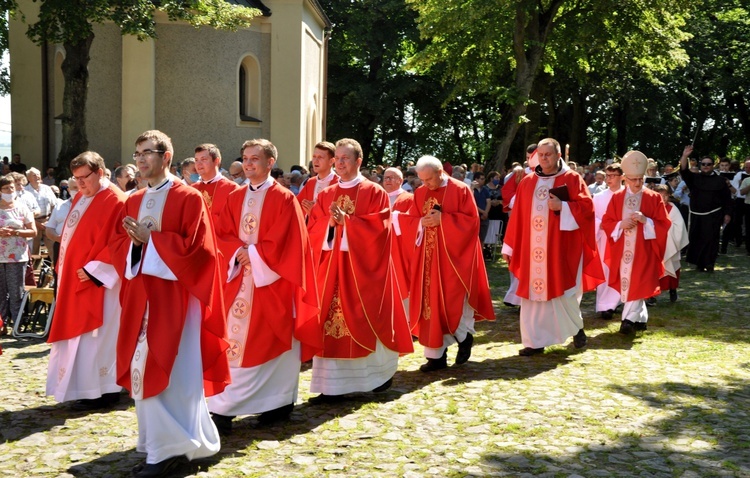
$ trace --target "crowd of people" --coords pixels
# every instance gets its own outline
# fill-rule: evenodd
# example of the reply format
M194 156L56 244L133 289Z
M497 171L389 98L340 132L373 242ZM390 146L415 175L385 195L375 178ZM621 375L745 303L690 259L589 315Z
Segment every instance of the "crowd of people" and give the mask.
M480 165L452 165L426 155L404 169L393 167L362 168L362 148L355 139L317 143L308 170L299 165L286 172L277 167L278 152L272 142L259 138L240 145L241 157L224 171L220 149L208 142L195 147L193 157L176 164L171 138L154 129L136 138L132 164L115 166L110 173L99 154L88 150L70 162L72 177L56 185L54 169L44 178L33 168L0 176L0 314L7 320L17 316L28 261L46 238L58 279L56 304L49 337L51 345L46 393L80 411L106 408L120 402L122 387L134 398L139 431L137 447L147 458L132 470L135 477L165 476L180 460L213 456L238 415L257 415L261 425L287 419L296 404L301 363L312 361L311 404L341 402L353 393L380 393L391 387L400 356L413 352L415 339L424 347L424 374L447 368L449 346L456 344L453 367L470 360L476 321L495 319L485 264L499 236L512 280L504 304L520 308L521 356L532 356L571 338L578 349L588 342L579 305L584 292L597 290L597 311L608 320L622 307L620 332L630 334L647 329L648 306L663 289L676 302L682 251L699 270L711 272L727 238L742 241L742 227L728 227L742 213L734 208L750 191L750 160L733 176L713 173L713 161L704 157L698 171L690 168L691 147L685 147L678 172L668 166L660 177L654 162L638 151L628 152L619 163L595 164L587 170L563 159L558 141L548 138L528 147L526 163L514 163L508 174L484 173ZM9 166L25 168L17 154ZM686 212L679 194L691 201Z

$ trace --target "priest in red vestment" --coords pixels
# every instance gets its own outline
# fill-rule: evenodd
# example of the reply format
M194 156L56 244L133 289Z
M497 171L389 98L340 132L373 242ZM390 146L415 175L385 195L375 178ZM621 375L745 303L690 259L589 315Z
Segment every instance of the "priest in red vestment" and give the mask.
M419 337L419 341L425 348L426 363L419 368L424 372L447 368L447 347L454 343L458 343L455 365L466 363L471 356L475 320L495 320L486 270L482 256L482 246L478 235L479 219L477 207L471 189L463 182L447 176L443 171L441 161L431 156L424 156L417 161L416 170L423 185L414 192L414 200L407 215L399 215L397 220L403 235L415 245L411 270L409 315L412 333Z
M245 142L242 148L243 164L249 183L231 194L217 225L217 236L226 261L222 266L228 270L229 283L225 292L229 348L227 352L233 381L222 393L210 398L207 405L220 432L229 434L235 415L259 414L259 423L267 424L288 418L297 397L301 362L309 360L322 348L322 330L318 323L319 312L315 273L310 244L302 210L293 193L269 176L278 156L276 148L269 140L258 139Z
M115 228L110 246L119 271L123 271L122 310L117 348L118 362L118 383L128 389L134 399L139 430L137 450L146 453L146 460L134 468L134 476L160 476L167 473L184 457L190 460L214 455L220 448L219 435L206 406L205 397L220 393L229 381L224 307L217 255L217 246L210 214L199 192L181 183L168 173L173 153L171 139L159 130L143 132L136 141L136 151L133 155L142 178L148 180L148 187L129 196Z
M206 203L213 219L215 223L220 213L224 210L229 194L240 187L234 182L226 178L220 173L220 169L222 160L220 151L216 145L208 143L204 143L196 147L194 151L195 169L201 179L191 185L199 191L200 191Z
M392 256L398 282L398 286L408 314L408 308L409 286L411 265L414 254L414 241L408 239L405 243L405 238L397 227L397 220L393 220L394 229L391 235L392 243ZM403 174L399 169L391 167L386 169L383 174L383 187L388 195L392 218L396 218L401 214L407 213L413 203L413 194L404 190L401 186L403 182Z
M317 249L320 259L317 276L321 307L321 325L324 335L324 349L314 357L310 390L321 394L310 401L321 402L334 400L347 393L367 391L383 391L389 388L398 365L398 355L413 352L411 337L399 290L395 282L395 269L391 258L390 213L388 197L382 187L364 178L359 172L363 151L357 141L343 138L336 143L335 169L340 179L338 183L320 192L308 218L308 226L313 249Z
M51 344L46 391L58 401L78 400L72 407L80 411L105 407L119 402L122 387L116 383L116 346L120 315L119 295L121 282L110 255L108 244L111 232L125 202L125 194L105 177L105 164L100 155L88 150L72 160L69 165L81 193L74 197L60 239L60 251L56 268L59 282L53 319L48 340Z
M312 160L312 169L316 176L309 178L297 196L296 196L302 207L304 214L308 215L314 204L319 193L328 186L337 183L338 177L332 169L334 161L335 151L335 147L331 142L323 141L316 144L313 151Z
M664 272L663 261L669 229L671 224L663 202L659 194L643 186L648 160L644 154L638 151L629 151L623 158L621 164L626 187L614 194L602 219L601 227L608 237L605 261L609 269L609 285L620 292L623 305L620 333L627 334L647 329L648 314L645 300L659 293L659 282Z
M561 147L555 139L547 138L539 142L536 154L539 163L532 174L525 176L519 183L502 250L504 260L508 262L510 271L518 278L517 294L521 299L520 324L523 347L518 353L524 357L543 353L545 347L564 342L573 335L576 348L585 347L587 339L583 327L580 305L583 292L591 290L603 281L603 274L596 248L594 229L594 208L588 188L580 175L570 169L561 157Z

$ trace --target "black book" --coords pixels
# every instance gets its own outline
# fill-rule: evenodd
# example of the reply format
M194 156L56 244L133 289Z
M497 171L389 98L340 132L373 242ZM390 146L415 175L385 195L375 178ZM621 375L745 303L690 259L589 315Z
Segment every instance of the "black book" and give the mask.
M549 189L549 194L553 195L562 201L568 202L570 199L569 193L566 185L561 186Z
M732 180L733 180L736 174L735 172L719 172L719 175L731 181Z

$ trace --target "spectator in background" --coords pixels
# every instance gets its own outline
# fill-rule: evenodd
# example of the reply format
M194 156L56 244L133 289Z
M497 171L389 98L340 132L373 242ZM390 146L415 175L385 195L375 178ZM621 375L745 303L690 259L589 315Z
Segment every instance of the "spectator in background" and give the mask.
M1 335L7 334L7 328L18 315L25 290L25 277L26 267L30 260L27 242L37 234L32 212L15 195L15 184L11 178L3 175L0 179L0 251L0 317L6 318Z
M39 213L35 212L35 218L37 229L37 236L33 243L32 250L32 254L39 254L41 242L43 240L48 250L51 250L52 244L44 234L45 225L52 211L57 203L57 199L54 193L49 186L42 184L39 170L33 167L27 170L27 175L28 183L25 188L35 199L39 207Z
M230 164L228 172L229 179L230 179L238 185L242 185L245 181L246 177L243 169L241 161L235 161Z
M60 241L64 224L71 207L72 200L78 192L78 186L75 178L71 177L70 179L61 181L61 186L64 181L69 195L66 199L59 203L50 216L45 229L45 234L48 239L53 241L53 245L50 257L52 262L53 267L56 271L56 262L58 255L60 245Z
M17 153L12 155L12 161L9 166L11 171L16 173L25 174L28 169L26 165L21 162L21 155Z
M137 184L135 179L135 175L134 171L130 168L126 166L120 166L115 169L114 174L114 178L117 186L124 192L128 193L131 191L135 190Z
M488 217L491 206L489 189L486 187L484 173L480 171L476 171L473 176L474 178L471 184L474 198L477 208L480 221L480 225L478 238L483 244L484 238L486 235L489 223ZM491 254L491 250L488 252L488 248L483 246L483 255L485 259L488 259Z
M300 193L301 184L304 179L303 175L298 168L291 172L289 176L289 184L290 182L289 188L295 196Z
M599 170L594 173L594 181L588 185L589 192L593 196L607 188L607 184L605 184L605 179L606 175L604 171Z
M183 180L187 185L191 185L196 182L200 180L200 176L195 168L195 159L192 157L183 160L180 167L181 176Z
M56 184L55 172L55 168L48 168L47 171L47 175L42 179L42 183L48 186L52 186Z

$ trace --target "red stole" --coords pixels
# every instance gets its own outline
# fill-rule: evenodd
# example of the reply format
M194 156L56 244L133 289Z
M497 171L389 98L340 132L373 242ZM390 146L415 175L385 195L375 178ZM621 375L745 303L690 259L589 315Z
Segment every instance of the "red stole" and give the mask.
M130 281L124 278L121 293L122 312L117 347L117 383L132 391L130 367L147 304L149 308L149 318L147 338L149 346L143 388L143 398L157 395L168 386L185 321L189 295L195 296L201 304L202 319L201 338L201 352L205 395L210 396L220 393L230 381L229 369L225 351L228 345L225 339L225 318L222 289L219 277L216 242L213 226L201 194L189 186L174 181L171 187L163 211L160 231L151 233L150 240L162 259L178 280L170 281L140 273ZM116 222L110 246L117 271L124 271L131 241L121 224L125 216L137 218L145 190L141 190L130 196ZM145 244L141 261L145 260Z
M482 247L478 236L479 218L472 191L462 182L449 177L447 185L436 190L420 187L415 191L413 204L408 216L400 216L404 239L416 240L416 231L421 218L437 205L441 207L441 226L424 228L422 242L415 250L411 272L410 305L410 316L412 332L419 336L420 343L428 347L435 348L443 346L443 334L454 334L462 314L465 294L474 313L475 320L495 320L495 315L491 298L486 270L482 257Z
M605 280L596 248L595 235L595 218L593 202L587 187L580 174L565 169L554 177L554 187L567 186L570 199L567 204L579 228L573 231L560 231L561 216L548 211L547 215L548 239L547 244L532 245L528 229L532 218L532 196L535 192L538 176L532 173L524 177L518 185L514 206L505 235L504 241L513 251L509 269L519 280L517 296L529 299L529 281L532 264L532 250L540 247L544 248L547 268L547 281L546 288L548 300L562 296L565 291L575 287L579 264L583 259L582 286L583 292L592 290Z
M345 189L337 185L325 189L319 194L315 205L309 215L308 226L313 247L320 258L318 273L318 287L321 298L321 324L324 334L324 349L318 356L330 358L362 358L375 351L377 339L386 347L403 354L414 351L400 293L395 284L395 272L391 258L390 219L389 198L381 186L366 180L352 188ZM322 245L327 239L331 205L334 201L349 214L346 224L349 251L340 251L343 227L335 227L333 251L321 251Z
M291 349L293 336L302 343L301 361L310 360L323 346L322 330L319 325L319 309L312 253L302 211L292 192L275 182L266 193L262 208L256 249L267 266L282 277L276 281L264 287L256 287L250 308L249 325L241 367L251 367L265 363ZM232 258L237 249L246 245L237 235L241 226L243 206L247 189L246 184L230 194L225 209L217 223L217 235L224 258ZM228 311L233 307L242 281L241 273L227 285L225 292L225 303ZM226 262L219 267L228 267Z
M648 298L660 293L659 281L664 274L664 266L663 262L669 230L671 223L668 217L666 208L659 194L644 187L641 200L640 211L648 218L652 219L657 237L652 240L645 240L643 230L645 224L639 223L636 227L636 238L635 256L632 260L632 266L631 279L627 297L629 301ZM622 220L624 200L627 188L623 188L613 195L602 221L602 228L607 236L607 246L604 260L610 270L609 279L609 286L621 292L620 263L623 256L624 243L626 239L624 231L616 242L612 239L611 235L618 222Z
M127 197L119 188L111 184L109 188L97 193L81 218L65 254L63 274L57 279L64 284L56 298L55 308L48 343L69 339L97 329L103 325L103 311L105 287L99 287L92 281L80 281L76 272L91 261L98 261L112 265L108 244L111 238L110 234L115 225ZM74 199L71 206L71 212L83 195L79 194Z

